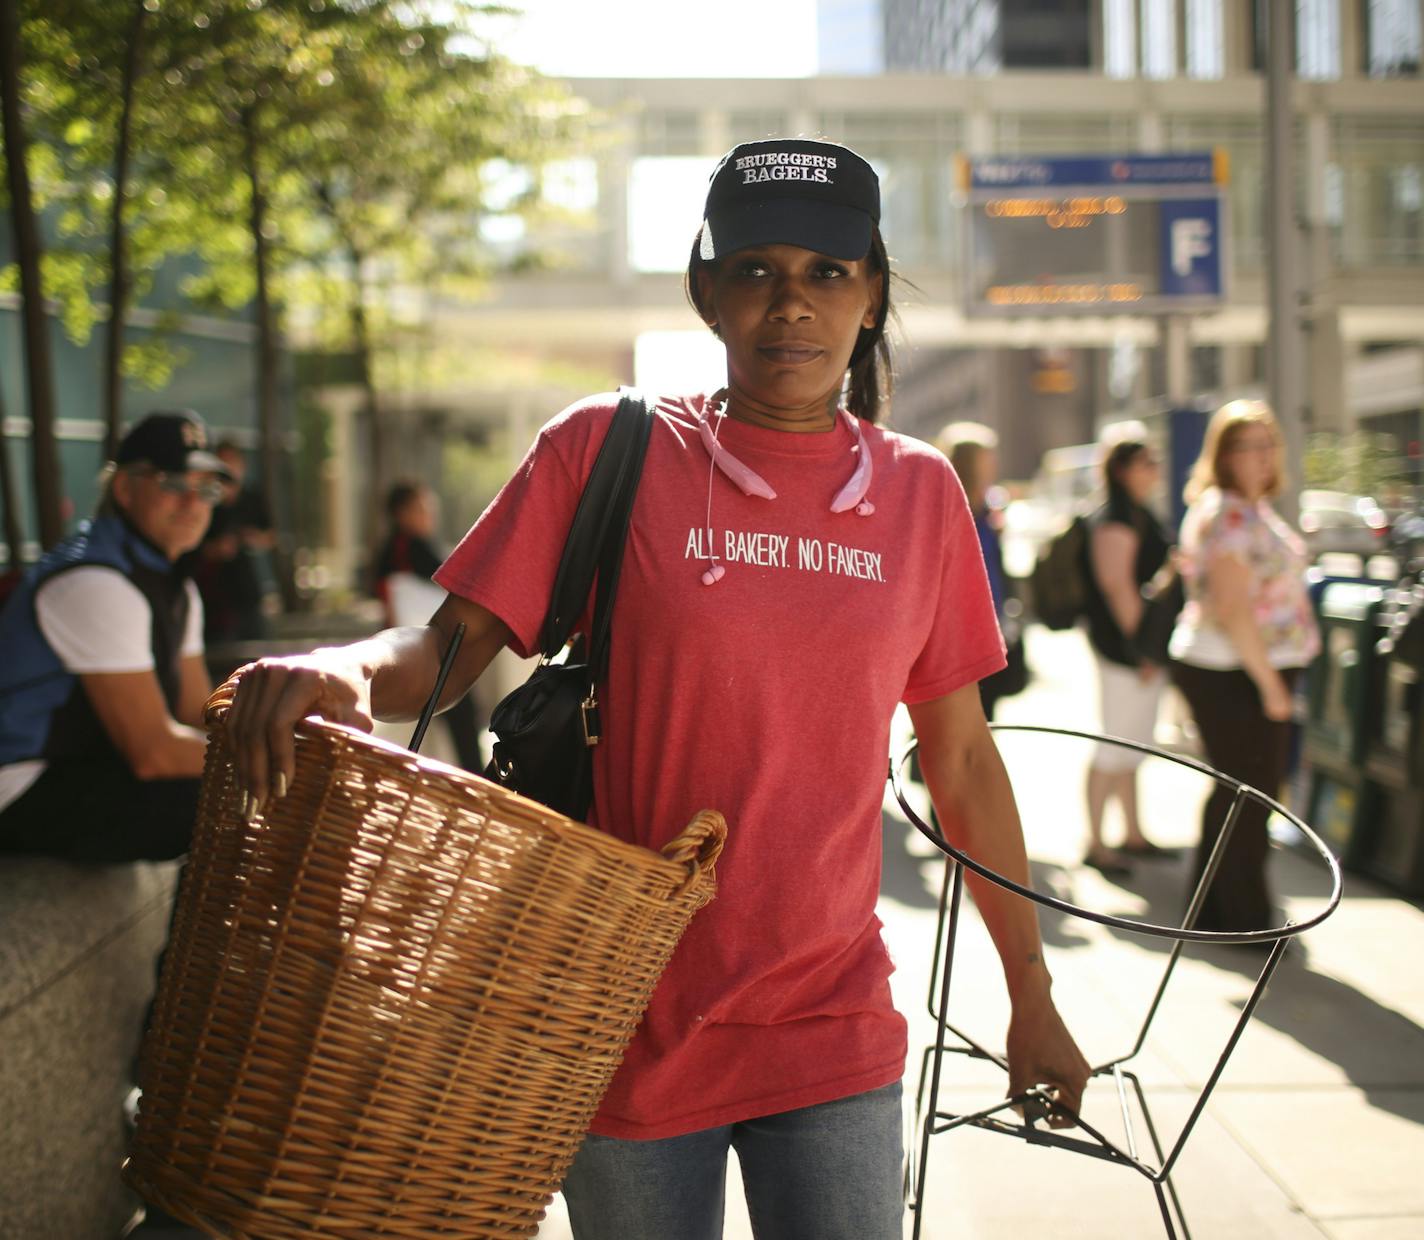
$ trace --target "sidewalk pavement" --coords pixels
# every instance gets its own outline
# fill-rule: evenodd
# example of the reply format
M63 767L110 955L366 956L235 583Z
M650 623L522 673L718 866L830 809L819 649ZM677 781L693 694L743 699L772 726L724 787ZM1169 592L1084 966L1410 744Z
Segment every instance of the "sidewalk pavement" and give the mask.
M1333 917L1292 945L1186 1144L1174 1178L1194 1240L1403 1240L1424 1234L1424 910L1365 880L1346 874L1344 900ZM1128 1168L971 1128L932 1137L922 1237L926 1240L1140 1240L1165 1234L1150 1183ZM1171 859L1138 862L1131 878L1112 882L1078 864L1086 837L1082 789L1090 747L1073 740L1001 733L1000 741L1025 821L1036 886L1082 907L1167 923L1179 918L1206 782L1196 774L1154 758L1141 769L1144 827L1158 843L1184 850ZM1160 1136L1169 1148L1212 1069L1260 969L1260 949L1191 947L1185 951L1137 1065ZM1057 1002L1091 1062L1100 1062L1129 1050L1167 960L1164 943L1045 912L1041 920ZM942 868L930 845L887 807L881 917L898 970L893 979L898 1004L911 1020L906 1097L913 1100L922 1050L934 1037L926 1001ZM1097 728L1095 673L1082 635L1033 629L1027 652L1036 677L1027 692L1000 704L999 722ZM1001 1047L1008 1012L996 958L976 914L962 925L950 1004L950 1020L992 1049ZM1329 895L1325 868L1304 853L1277 847L1271 859L1274 888L1293 920L1308 919ZM988 1104L1004 1093L1003 1074L950 1060L940 1108L966 1112ZM1101 1078L1089 1088L1084 1116L1109 1137L1122 1137L1115 1089ZM750 1240L734 1159L729 1173L726 1240ZM538 1240L568 1240L568 1224L557 1199Z

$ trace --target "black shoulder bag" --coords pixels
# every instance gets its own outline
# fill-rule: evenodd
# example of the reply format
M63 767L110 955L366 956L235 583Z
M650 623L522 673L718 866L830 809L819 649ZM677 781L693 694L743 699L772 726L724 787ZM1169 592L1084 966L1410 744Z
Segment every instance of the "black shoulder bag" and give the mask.
M643 399L626 387L576 509L557 570L550 605L540 635L541 662L527 681L500 701L492 713L490 727L496 738L486 777L574 819L584 820L592 799L592 748L600 739L598 688L607 672L612 611L631 512L653 419ZM570 635L587 601L596 572L597 590L591 633L585 657L580 657L579 642L565 654Z
M1144 606L1136 633L1130 639L1130 647L1141 657L1152 663L1164 666L1170 662L1168 647L1179 615L1185 604L1185 586L1177 566L1173 549L1169 546L1167 555L1153 577L1139 588ZM1145 536L1140 522L1136 522L1140 537Z

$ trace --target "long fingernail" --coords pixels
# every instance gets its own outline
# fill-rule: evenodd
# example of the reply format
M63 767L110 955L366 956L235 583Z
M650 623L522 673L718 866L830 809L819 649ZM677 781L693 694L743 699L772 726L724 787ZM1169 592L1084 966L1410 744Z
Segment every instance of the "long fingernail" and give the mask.
M251 794L244 790L241 794L239 805L240 813L241 817L245 820L250 821L251 807Z
M275 797L279 799L283 798L287 795L288 785L288 778L284 772L278 772L275 778Z
M254 822L260 808L260 803L256 795L248 794L247 801L244 814L246 822L250 824Z

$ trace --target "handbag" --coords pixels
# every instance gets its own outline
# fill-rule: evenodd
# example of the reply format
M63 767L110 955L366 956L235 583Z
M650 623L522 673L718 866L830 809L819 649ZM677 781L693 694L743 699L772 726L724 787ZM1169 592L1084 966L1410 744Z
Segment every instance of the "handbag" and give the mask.
M485 777L574 819L584 820L592 800L592 749L600 740L598 688L607 671L612 606L619 578L628 525L653 420L645 401L633 389L625 388L574 514L555 577L551 600L540 634L540 663L526 682L504 697L492 711L490 728L496 739ZM597 589L590 639L568 643L574 627L586 606L596 573Z
M1143 658L1155 664L1165 665L1169 662L1168 647L1179 615L1185 603L1185 591L1182 577L1175 567L1169 564L1141 589L1144 606L1140 622L1132 640L1132 647Z

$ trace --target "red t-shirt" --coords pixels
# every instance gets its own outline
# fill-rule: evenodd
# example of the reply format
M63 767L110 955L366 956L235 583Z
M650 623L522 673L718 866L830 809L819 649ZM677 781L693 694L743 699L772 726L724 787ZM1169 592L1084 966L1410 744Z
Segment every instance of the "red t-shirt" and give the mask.
M692 919L591 1128L598 1134L630 1138L661 1138L832 1100L889 1084L903 1073L906 1025L891 1003L888 958L875 911L881 868L881 809L894 707L939 697L1002 668L1003 651L975 529L961 488L942 453L918 441L864 424L873 467L871 516L828 509L855 466L854 435L845 418L829 433L787 433L721 420L720 443L773 486L776 500L747 496L717 471L707 520L709 458L696 433L702 396L660 400L632 517L613 620L609 676L602 697L603 740L595 752L593 823L619 838L658 850L704 807L722 811L730 828L714 901ZM601 395L572 406L545 427L516 473L435 576L442 588L481 604L509 624L518 653L533 654L569 523L617 401ZM712 587L702 585L710 534L727 574Z

